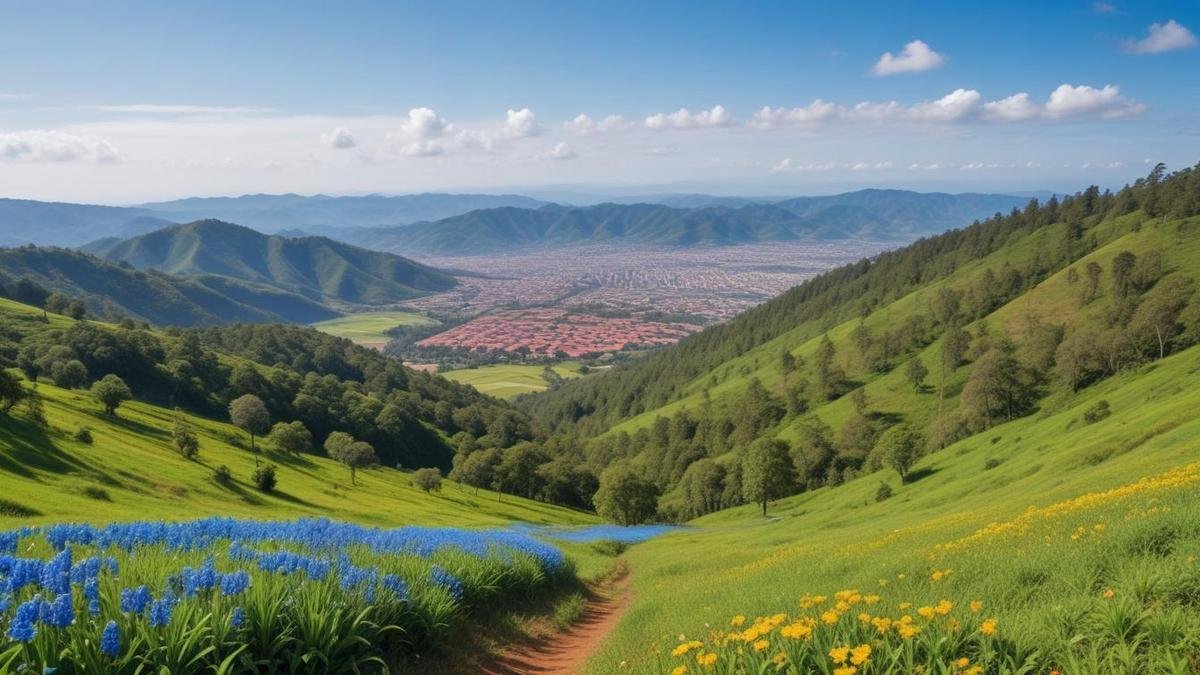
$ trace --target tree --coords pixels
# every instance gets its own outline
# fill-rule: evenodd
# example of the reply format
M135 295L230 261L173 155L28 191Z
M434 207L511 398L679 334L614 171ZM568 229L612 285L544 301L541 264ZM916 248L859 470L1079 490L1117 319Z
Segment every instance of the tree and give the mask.
M750 445L742 460L742 490L744 499L761 504L763 517L767 515L768 501L790 494L795 485L795 474L788 444L784 441L774 438L760 438Z
M73 389L81 388L86 384L88 376L87 368L82 362L76 359L55 362L50 372L55 384L62 388Z
M58 292L53 292L46 297L42 307L48 312L62 315L66 314L71 302L70 298L63 294Z
M24 403L26 414L31 423L38 427L44 428L48 426L48 421L46 417L42 399L37 389L37 385L35 383L26 396Z
M273 492L277 486L277 472L276 468L272 463L267 465L258 467L251 473L251 481L260 491L268 493Z
M437 468L422 468L415 471L412 478L413 484L427 493L440 491L442 486L442 478L441 471Z
M1098 293L1103 269L1096 261L1089 261L1085 267L1087 282L1086 286L1081 296L1081 304L1086 304L1094 300Z
M1179 318L1193 293L1193 284L1191 278L1175 277L1154 288L1139 305L1130 322L1130 330L1141 341L1157 347L1158 359L1163 358L1167 353L1169 344L1181 329Z
M278 450L286 453L298 455L308 451L312 448L313 440L312 434L302 422L294 421L289 423L279 422L272 427L268 439Z
M356 485L356 470L371 465L377 461L374 447L363 441L356 441L349 434L342 432L333 432L327 438L324 446L330 457L344 464L349 468L352 485Z
M1090 333L1083 327L1078 327L1067 334L1055 351L1055 368L1060 378L1070 386L1072 391L1076 391L1099 366L1100 358L1095 344L1096 336Z
M919 357L915 356L907 362L904 373L907 380L912 384L914 391L920 391L925 379L928 375L928 369Z
M645 522L653 518L657 510L658 489L645 475L644 471L629 462L619 462L607 468L600 476L599 487L593 499L598 514L621 525L633 525Z
M1133 288L1133 272L1137 262L1136 256L1130 252L1125 250L1118 253L1111 262L1111 270L1114 295L1119 299L1124 299Z
M896 470L900 476L902 482L906 479L911 468L919 458L924 441L921 434L905 423L900 423L890 428L879 439L875 451L886 465Z
M450 477L462 483L474 487L476 495L480 487L490 488L495 482L495 471L501 459L500 450L493 448L477 450L456 461Z
M537 468L546 459L532 443L522 442L502 450L500 460L495 470L493 487L500 493L506 492L529 498L533 498L540 487L540 478L537 473Z
M235 425L248 433L252 452L256 452L255 437L268 433L270 429L270 416L264 403L259 397L252 394L245 394L233 400L228 407L231 422ZM256 456L256 466L258 461Z
M990 427L996 417L1003 416L1005 420L1011 420L1024 412L1030 403L1033 392L1027 370L1021 367L1008 348L1002 346L991 349L977 360L965 384L961 396L961 403L965 413L985 428Z
M115 416L117 408L125 401L132 398L132 394L129 388L123 380L115 374L109 373L93 384L91 391L97 400L101 402L107 415Z
M177 410L174 417L172 436L173 444L177 452L183 457L190 460L195 459L199 453L199 439L182 411Z
M8 413L26 394L19 377L4 369L0 368L0 412Z

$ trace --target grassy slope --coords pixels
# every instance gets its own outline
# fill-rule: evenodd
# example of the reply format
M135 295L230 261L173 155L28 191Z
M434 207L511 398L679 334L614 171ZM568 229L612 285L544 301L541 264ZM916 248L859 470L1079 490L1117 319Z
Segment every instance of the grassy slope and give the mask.
M334 336L346 338L360 344L374 344L385 343L390 339L385 331L400 326L419 326L430 325L437 322L418 313L395 311L377 311L351 314L338 318L311 324L314 328Z
M458 382L471 385L483 393L506 399L522 394L543 391L549 386L542 375L545 367L534 365L518 365L500 364L443 372L442 375ZM573 378L581 376L578 363L569 361L551 366L562 378Z
M1020 542L1032 563L1013 557L1013 543L975 542L962 561L942 561L932 550L996 521L1015 517L1031 506L1043 506L1124 484L1200 460L1194 439L1200 434L1199 347L1072 394L1059 391L1042 401L1040 412L964 440L924 459L917 469L920 480L900 487L894 472L882 472L785 500L772 508L774 518L763 522L753 506L731 509L696 520L697 530L640 545L630 555L636 574L636 604L605 651L593 663L595 671L609 671L620 661L643 658L654 646L670 648L679 634L702 638L706 625L723 626L730 615L793 611L802 593L830 593L844 587L874 588L878 580L901 573L925 578L936 563L965 571L943 593L961 603L980 595L995 606L1000 621L1037 635L1044 629L1036 607L1015 579L1029 565L1045 566L1059 602L1098 575L1119 586L1121 568L1144 569L1125 549L1081 552L1063 558L1059 549L1071 528L1047 533L1047 542ZM848 337L857 321L831 327L804 326L723 366L712 394L714 406L726 405L753 373L769 387L779 385L778 354L786 346L811 361L822 331L827 328L851 374L855 374ZM1097 233L1106 244L1075 265L1080 269L1092 258L1107 268L1117 251L1163 250L1170 270L1191 275L1200 267L1200 237L1181 235L1180 223L1150 224L1130 233L1131 218L1099 225ZM1076 301L1080 286L1069 285L1064 270L989 316L989 324L1018 336L1029 316L1057 324L1080 313L1096 317L1104 310L1106 297L1081 308ZM895 413L920 425L935 416L936 395L915 392L903 376L903 359L888 374L864 377L871 411ZM949 283L960 288L988 267L1022 259L1057 240L1057 227L1020 239L987 259L959 269ZM937 286L919 290L870 315L866 322L876 333L912 311L923 311ZM619 428L632 429L684 407L698 411L705 378L694 383L686 397L659 410L628 421ZM1127 520L1126 513L1147 506L1119 501L1079 514L1098 522ZM814 410L836 429L853 410L847 397ZM1113 404L1114 416L1092 426L1082 424L1082 411L1102 398ZM970 369L968 365L948 379L946 409L956 406L955 396ZM917 354L931 368L929 383L936 385L938 342ZM881 480L890 483L897 496L879 505L873 499ZM1200 552L1200 538L1193 533L1181 546L1188 555ZM797 420L788 420L777 433L793 439ZM1174 527L1197 515L1180 507ZM1187 557L1181 553L1161 565L1164 570ZM1112 563L1097 573L1092 563L1099 558ZM909 588L910 601L932 589ZM985 472L986 460L999 460L1001 465ZM1170 500L1172 492L1151 496Z
M448 481L441 494L427 495L410 485L408 475L388 467L359 471L358 486L351 486L345 467L315 454L296 459L267 452L263 459L279 465L279 492L270 496L257 492L248 482L255 463L243 432L228 424L188 415L202 442L199 462L186 461L172 450L170 435L174 411L134 401L121 405L118 418L108 418L87 391L64 390L46 382L38 386L51 427L45 431L28 423L21 405L9 417L0 416L0 508L0 530L26 523L71 520L99 522L145 518L182 519L214 514L264 518L322 515L381 525L409 523L467 526L496 525L511 521L562 524L598 522L592 515L509 496L498 502L496 493L481 490L477 496ZM0 299L0 313L40 315L39 309ZM214 468L228 465L236 481L224 488L213 479ZM71 437L80 426L91 427L94 444L82 444ZM51 313L51 327L66 328L73 321ZM108 498L90 497L84 491L104 490ZM38 512L32 516L22 516L20 507Z
M1008 631L1042 640L1046 610L1070 605L1109 586L1132 595L1147 569L1168 573L1178 567L1194 569L1200 548L1196 510L1186 490L1166 489L1137 492L1125 498L1090 499L1019 520L1011 536L984 536L939 551L991 523L1017 518L1030 507L1044 507L1191 464L1191 494L1200 478L1198 461L1200 348L1194 348L1136 372L1124 374L1061 401L1056 412L1020 419L960 442L924 459L915 470L922 478L901 487L892 472L876 474L783 500L772 506L772 518L763 520L753 505L723 511L695 521L696 529L638 545L628 556L635 570L635 604L610 642L592 663L594 672L612 672L623 659L635 663L651 657L655 648L669 650L679 635L704 638L709 626L723 627L731 616L793 612L802 593L831 593L842 588L872 589L905 573L912 581L896 583L892 599L931 603L944 596L961 605L978 597ZM1149 526L1186 530L1170 557L1142 560L1129 543ZM1081 424L1082 411L1099 399L1109 400L1115 412L1110 418L1089 426ZM1109 525L1105 535L1071 540L1076 526L1092 528L1098 523ZM932 569L956 569L950 581L937 587L927 580ZM877 504L873 496L882 479L897 491L890 500ZM1001 461L995 469L983 469L989 458Z

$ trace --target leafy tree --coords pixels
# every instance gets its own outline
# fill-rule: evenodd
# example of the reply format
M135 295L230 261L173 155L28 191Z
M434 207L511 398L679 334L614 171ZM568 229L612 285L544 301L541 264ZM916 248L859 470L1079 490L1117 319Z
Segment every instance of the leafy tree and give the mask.
M495 470L493 487L500 493L508 493L533 498L541 486L537 468L546 459L534 444L527 442L522 442L502 450L500 461Z
M1067 334L1055 350L1055 369L1062 380L1075 392L1094 373L1101 367L1099 354L1095 343L1096 335L1083 327L1078 327Z
M1138 258L1131 252L1125 250L1118 253L1111 262L1111 271L1114 295L1119 299L1123 299L1128 296L1134 286L1133 281L1133 272Z
M273 492L277 486L277 472L276 468L272 463L257 467L251 474L251 482L261 491L267 493Z
M1158 359L1164 358L1172 341L1182 328L1179 324L1179 318L1193 293L1193 283L1191 278L1175 277L1156 287L1147 294L1136 310L1130 323L1130 329L1140 340L1157 348Z
M915 356L906 363L904 374L907 380L912 384L914 391L920 391L925 379L928 375L929 371L919 356Z
M1081 296L1081 304L1086 304L1095 299L1098 293L1103 269L1100 264L1095 261L1089 261L1085 267L1087 282L1084 290Z
M267 434L270 430L270 416L264 403L258 396L251 394L245 394L231 401L228 409L231 422L249 434L251 451L256 452L255 437Z
M37 385L35 383L33 387L28 393L25 398L24 403L26 415L30 422L38 427L44 428L48 426L48 421L45 415L45 411L42 399L37 389Z
M0 412L7 413L22 399L26 396L26 392L21 383L20 378L7 370L0 368Z
M106 414L115 417L117 408L125 401L132 398L132 393L123 379L114 374L110 373L93 384L91 391L94 396L104 407Z
M47 296L42 307L47 311L56 314L65 315L71 303L70 298L63 294L58 292L54 292Z
M50 372L55 384L63 388L74 389L83 387L87 383L88 373L86 366L80 361L76 359L59 361L54 364Z
M919 458L924 441L920 433L904 422L890 428L880 437L876 447L876 452L886 465L896 470L902 481L906 479L911 468Z
M278 450L286 453L298 455L311 450L313 443L313 438L311 433L303 423L298 421L278 422L271 429L268 439Z
M795 474L788 444L784 441L774 438L760 438L750 445L742 459L742 491L744 499L761 504L763 516L767 515L768 501L789 495L795 485Z
M190 460L195 459L199 453L199 439L183 412L177 410L174 417L172 433L172 441L177 452L183 457Z
M357 441L351 436L343 432L334 432L327 437L324 447L330 457L344 464L349 468L352 485L356 484L356 470L368 466L376 462L377 458L373 446L363 441Z
M692 518L716 511L726 506L724 495L726 470L720 463L708 458L703 458L690 464L681 478L679 489L683 497L682 516L686 518Z
M412 478L413 484L427 493L441 490L442 484L442 478L441 471L436 468L422 468L415 471Z
M998 347L990 350L977 360L962 391L961 402L963 409L970 418L982 423L983 428L990 427L998 416L1010 421L1026 411L1034 393L1027 370L1023 369L1007 347Z
M594 497L595 506L598 514L607 519L622 525L633 525L646 522L653 518L657 510L658 489L653 482L646 478L643 471L629 462L619 462L609 467L601 474L597 491Z
M490 488L495 482L495 473L501 459L500 450L492 448L472 452L459 459L457 455L454 467L450 475L451 479L473 487L477 495L479 487Z

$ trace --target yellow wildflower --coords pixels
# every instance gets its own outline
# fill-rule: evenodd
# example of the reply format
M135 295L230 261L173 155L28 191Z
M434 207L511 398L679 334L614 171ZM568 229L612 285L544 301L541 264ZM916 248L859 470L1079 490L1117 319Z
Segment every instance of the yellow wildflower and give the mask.
M960 669L965 668L971 663L967 657L961 657L952 662L952 665Z
M875 604L879 602L881 598L879 595L868 595L863 597L863 601L867 604Z
M912 603L908 602L901 602L899 605L899 609L902 611L909 609L912 605Z
M840 620L840 616L837 612L833 611L825 611L821 616L821 620L825 623L829 625L835 624Z
M687 666L682 665L677 666L671 671L672 675L683 675L687 673Z
M927 606L923 606L917 609L917 614L926 619L931 619L934 615L935 611L933 607Z
M975 600L970 603L970 611L973 613L977 613L981 610L983 605L982 601L978 600Z
M769 640L764 639L756 641L753 645L755 652L760 652L766 649L770 644Z
M850 660L853 665L861 665L869 660L872 650L871 646L868 644L861 644L851 650Z
M853 666L842 666L844 667L835 668L833 671L834 675L854 675L859 670Z
M698 664L702 666L711 666L717 662L717 653L711 652L698 654L696 658Z
M953 603L948 600L943 599L939 602L935 608L935 611L940 615L945 615L949 613L953 607Z
M812 628L810 624L798 621L784 627L780 630L780 634L784 637L794 639L803 639L812 635Z
M1110 599L1114 597L1115 593L1113 589L1109 588L1104 591L1103 598Z
M982 675L983 671L983 667L979 665L976 665L962 671L962 675Z
M872 617L867 613L863 612L863 613L858 614L857 618L860 622L865 624L870 622Z
M877 617L872 619L872 623L876 630L881 633L886 633L890 628L892 624L892 619L885 617Z
M842 664L846 662L849 657L850 651L850 646L842 646L840 647L835 647L830 650L828 654L833 662L837 664Z
M747 618L743 615L740 614L735 616L731 620L730 625L734 627L741 627L745 622Z
M786 654L780 652L775 655L772 660L776 666L781 666L786 663L788 658Z
M987 619L981 624L980 631L983 635L989 636L994 635L997 629L997 620L994 618Z

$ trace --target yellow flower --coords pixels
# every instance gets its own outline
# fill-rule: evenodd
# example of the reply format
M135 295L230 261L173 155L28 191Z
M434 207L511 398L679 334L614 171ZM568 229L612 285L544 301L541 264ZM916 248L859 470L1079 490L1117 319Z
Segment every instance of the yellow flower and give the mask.
M945 615L949 613L953 607L953 603L944 599L939 602L935 608L935 611L940 615Z
M829 656L834 663L841 664L845 663L849 656L850 650L849 646L833 647L829 652Z
M933 607L927 606L923 606L917 609L917 614L926 619L931 619L934 615L935 611Z
M743 615L740 614L735 616L731 620L730 625L734 627L741 627L745 622L747 618Z
M687 671L687 667L683 665L677 666L671 671L672 675L684 675Z
M800 621L796 621L780 629L780 633L783 637L795 639L803 639L812 635L812 628L811 624Z
M781 666L787 662L787 655L781 652L775 655L772 660L775 665Z
M753 646L756 652L760 652L766 649L770 644L769 640L763 639L755 642Z
M981 624L980 631L983 635L989 636L994 635L997 629L997 620L994 618L987 619Z
M857 668L853 666L842 666L844 667L835 668L833 672L836 675L853 675L857 672Z
M979 665L976 665L962 671L962 675L982 675L983 671L983 667Z
M863 597L863 601L867 604L875 604L880 601L881 597L878 595L868 595Z
M878 632L885 633L889 630L892 624L892 619L885 617L877 617L872 619L872 623Z
M873 650L869 644L861 644L851 650L851 654L850 659L851 663L857 666L867 662Z
M682 643L672 650L672 655L677 657L682 656L694 649L698 649L704 645L699 641L691 641Z
M919 634L920 630L913 624L905 622L896 624L896 628L900 636L904 639L909 639Z
M717 654L713 652L698 654L696 658L698 664L702 666L711 666L717 662Z
M837 612L831 611L826 611L821 615L821 619L825 624L831 625L836 624L839 620L840 616Z
M912 605L912 603L908 602L901 602L899 605L899 609L902 611L909 609Z
M952 662L952 665L961 669L966 667L971 663L967 657L960 657L960 658Z
M977 613L981 610L983 605L982 601L978 600L975 600L970 603L970 611L973 613Z
M1107 599L1114 597L1115 593L1113 589L1109 588L1104 591L1103 597Z

